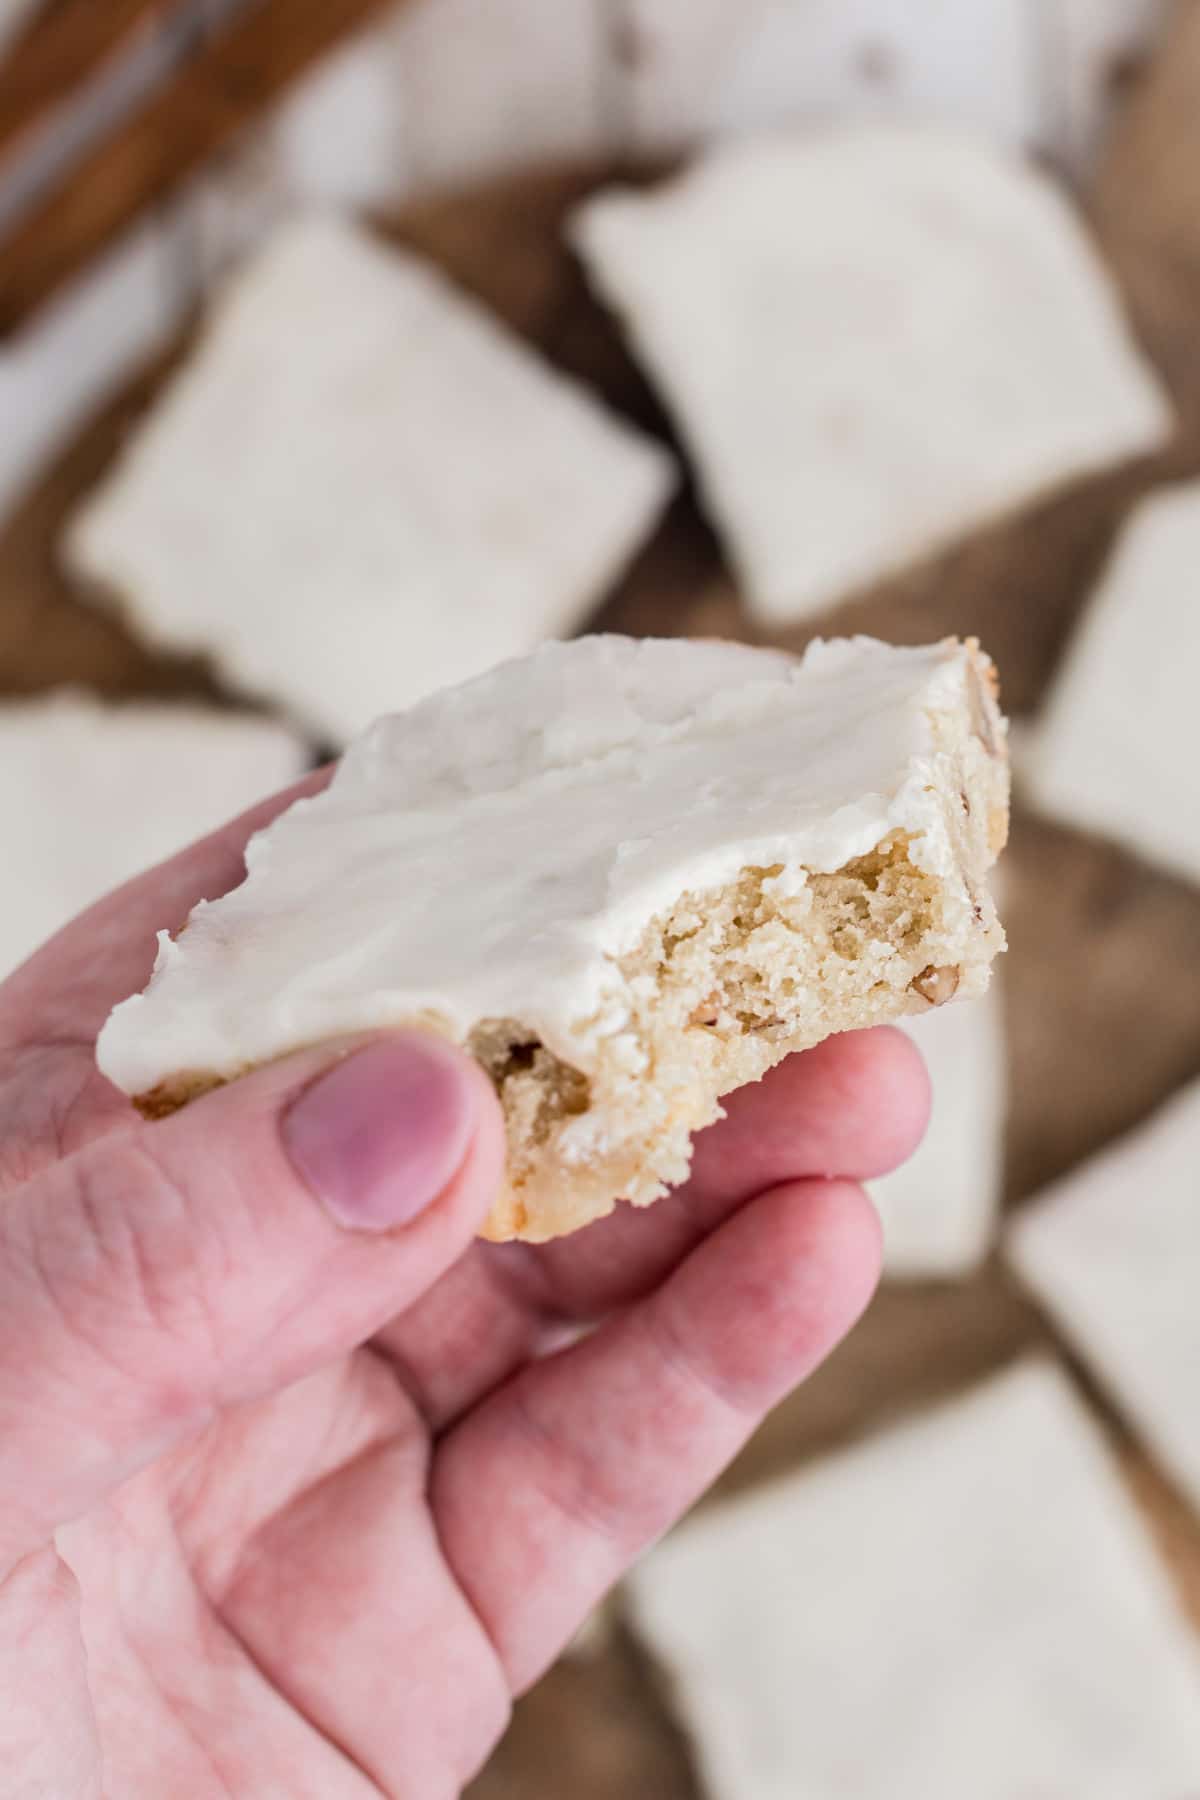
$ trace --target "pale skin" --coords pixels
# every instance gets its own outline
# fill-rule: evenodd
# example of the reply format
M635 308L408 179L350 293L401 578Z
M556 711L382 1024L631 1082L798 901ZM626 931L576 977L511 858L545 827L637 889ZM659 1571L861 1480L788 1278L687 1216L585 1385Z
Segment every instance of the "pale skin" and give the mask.
M822 1361L863 1311L878 1278L879 1228L858 1182L895 1166L917 1143L928 1111L925 1073L906 1038L886 1030L842 1038L789 1062L730 1102L727 1119L700 1137L689 1184L644 1213L627 1210L543 1249L476 1242L502 1166L502 1129L490 1087L458 1054L406 1034L307 1053L248 1077L148 1125L94 1069L93 1038L111 1003L145 984L156 930L239 880L244 837L282 804L273 801L86 913L0 988L0 1751L6 1800L203 1800L222 1794L266 1800L451 1800L479 1768L504 1730L513 1699L539 1677L608 1588L714 1479L770 1407Z

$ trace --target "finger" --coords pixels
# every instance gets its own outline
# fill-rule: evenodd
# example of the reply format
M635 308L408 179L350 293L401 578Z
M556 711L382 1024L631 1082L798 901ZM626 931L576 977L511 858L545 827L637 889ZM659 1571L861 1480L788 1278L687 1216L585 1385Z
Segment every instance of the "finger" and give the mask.
M460 1794L506 1726L511 1694L493 1647L446 1564L426 1501L428 1446L400 1438L378 1448L299 1497L269 1521L246 1548L230 1583L218 1600L222 1616L278 1690L327 1737L341 1746L384 1794L446 1800Z
M544 1354L576 1328L548 1303L535 1267L518 1254L524 1246L502 1246L479 1241L413 1306L391 1319L373 1341L373 1347L391 1364L434 1435L444 1431L461 1414L529 1360Z
M54 1549L49 1546L20 1561L0 1583L0 1768L8 1770L7 1784L13 1796L54 1796L66 1800L103 1800L101 1748L89 1685L87 1660L80 1625L77 1582Z
M879 1225L863 1192L851 1184L816 1181L781 1186L747 1206L691 1255L660 1290L567 1351L522 1371L445 1438L434 1463L431 1497L443 1550L500 1654L515 1692L536 1679L598 1600L638 1554L676 1519L734 1455L770 1407L820 1362L860 1315L879 1277Z
M74 920L0 986L0 1193L40 1172L63 1154L73 1154L103 1132L127 1127L131 1116L127 1101L95 1067L95 1037L114 1004L145 987L154 962L158 929L178 930L199 899L216 897L241 883L245 842L293 801L326 785L332 772L327 767L268 800L165 863L121 887Z
M736 1258L718 1296L703 1291L713 1272L722 1277L722 1258L707 1276L695 1258L664 1296L661 1327L643 1309L640 1322L603 1335L604 1353L574 1352L545 1366L535 1379L565 1383L562 1396L524 1402L515 1427L509 1414L513 1385L486 1406L482 1443L466 1424L444 1444L434 1482L437 1530L426 1503L429 1468L410 1438L380 1446L271 1517L244 1554L218 1601L223 1615L281 1690L388 1792L451 1793L469 1779L505 1723L510 1675L550 1658L591 1596L612 1577L592 1556L590 1534L582 1557L572 1502L563 1510L557 1497L579 1476L578 1468L545 1473L550 1411L580 1407L569 1454L593 1458L609 1495L626 1484L644 1510L650 1478L662 1506L673 1507L659 1471L638 1460L661 1406L671 1414L674 1438L660 1445L663 1459L688 1445L693 1479L705 1479L731 1440L723 1401L716 1426L703 1418L707 1396L665 1391L659 1368L667 1331L688 1332L690 1316L722 1321L710 1349L731 1389L741 1384L733 1436L743 1434L764 1381L727 1330L729 1309L758 1303L750 1257ZM787 1234L766 1223L763 1250L806 1255L813 1300L795 1300L791 1323L777 1310L764 1356L776 1358L771 1387L806 1369L857 1302L837 1268L836 1236L848 1261L860 1259L853 1234L864 1237L865 1289L878 1240L855 1195L837 1201L792 1188L805 1218ZM502 1631L497 1662L493 1615L477 1616L443 1557L442 1532L457 1483L461 1535L471 1547L467 1592L478 1606L479 1557L485 1557L506 1630L532 1630L537 1649L516 1651ZM703 1473L694 1447L702 1436L707 1444ZM462 1459L455 1474L440 1470L446 1457ZM427 1656L431 1641L443 1647L436 1667ZM476 1705L464 1711L462 1694L477 1694ZM515 1497L493 1486L513 1482ZM446 1683L447 1661L459 1679Z
M89 1055L100 1027L115 1004L145 986L153 966L158 930L177 931L200 899L220 897L243 880L245 842L297 799L326 787L333 771L327 766L253 808L169 860L134 878L78 916L4 982L0 1034L0 1055L34 1042L84 1046Z
M683 1186L647 1210L625 1207L573 1237L550 1243L533 1254L544 1282L544 1303L573 1317L594 1317L650 1291L689 1250L749 1199L775 1185L812 1176L839 1176L865 1181L890 1171L914 1152L927 1125L930 1103L929 1080L920 1054L906 1034L889 1027L835 1036L808 1052L787 1059L757 1083L744 1087L726 1099L726 1118L697 1137L691 1175Z
M433 1430L440 1432L520 1366L557 1345L572 1325L604 1315L650 1291L711 1231L758 1193L787 1181L828 1174L868 1178L892 1168L915 1149L928 1118L930 1084L912 1040L896 1030L882 1029L844 1035L783 1063L761 1082L728 1097L726 1119L697 1137L691 1178L684 1187L646 1210L624 1207L581 1233L542 1247L478 1244L419 1303L385 1327L378 1346L392 1357Z
M427 1034L408 1034L292 1059L214 1093L161 1124L102 1140L10 1195L0 1220L0 1549L27 1548L157 1455L206 1425L220 1408L284 1385L369 1337L393 1311L413 1301L467 1248L494 1194L503 1160L503 1126L490 1084L474 1063Z

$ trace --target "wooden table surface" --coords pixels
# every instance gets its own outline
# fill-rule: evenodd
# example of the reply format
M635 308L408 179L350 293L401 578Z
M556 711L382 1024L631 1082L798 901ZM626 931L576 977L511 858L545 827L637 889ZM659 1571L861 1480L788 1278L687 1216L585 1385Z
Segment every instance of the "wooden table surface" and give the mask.
M978 634L999 662L1007 703L1018 715L1035 708L1094 577L1132 500L1163 478L1200 469L1200 9L1190 10L1172 45L1128 104L1089 206L1148 347L1169 380L1185 424L1171 453L1040 503L902 579L852 601L820 624L914 642L952 632ZM1006 1177L1010 1206L1131 1125L1200 1069L1200 895L1110 847L1029 817L1018 802L1004 888L1011 949L1005 968L1012 1102ZM721 1486L738 1489L972 1381L1035 1345L1054 1346L1053 1332L994 1259L973 1281L886 1288L857 1332L819 1376L773 1415ZM562 366L583 376L625 412L665 433L666 422L562 246L560 226L566 208L612 172L593 168L538 175L416 209L386 228L427 252ZM566 1659L519 1707L512 1732L472 1791L473 1800L561 1800L568 1768L572 1800L682 1800L700 1793L664 1684L628 1631L616 1602L586 1649ZM198 693L226 703L204 665L152 657L115 622L77 604L55 569L54 547L64 516L100 473L174 358L166 357L105 409L48 471L0 536L0 694L80 680L112 695ZM686 495L594 622L637 632L751 634L711 536ZM1200 1626L1200 1526L1140 1453L1080 1369L1076 1371L1112 1436L1192 1613Z

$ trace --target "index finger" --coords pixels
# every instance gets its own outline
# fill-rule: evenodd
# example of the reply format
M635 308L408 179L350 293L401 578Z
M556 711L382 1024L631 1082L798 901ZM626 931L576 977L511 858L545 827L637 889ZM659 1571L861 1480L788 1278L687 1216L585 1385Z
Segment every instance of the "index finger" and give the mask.
M827 1175L872 1179L913 1153L928 1116L929 1086L919 1053L907 1035L887 1028L838 1036L781 1064L760 1082L728 1097L725 1118L697 1136L691 1176L683 1186L645 1210L624 1206L572 1236L541 1245L478 1243L412 1308L385 1328L376 1346L390 1357L435 1432L440 1432L525 1362L538 1358L570 1328L628 1307L659 1287L700 1244L759 1194L790 1183Z

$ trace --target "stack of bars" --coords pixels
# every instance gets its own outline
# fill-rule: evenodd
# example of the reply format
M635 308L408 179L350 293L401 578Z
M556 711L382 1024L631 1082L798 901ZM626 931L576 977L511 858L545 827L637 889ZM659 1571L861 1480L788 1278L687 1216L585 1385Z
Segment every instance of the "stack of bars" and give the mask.
M0 974L107 888L350 743L332 792L258 840L246 885L162 948L154 982L110 1021L101 1066L152 1114L305 1041L395 1021L379 994L468 1043L496 1079L514 1155L488 1234L538 1240L581 1227L624 1198L648 1204L686 1171L689 1135L714 1117L720 1094L830 1031L891 1020L915 1037L933 1074L934 1122L914 1161L876 1184L889 1281L938 1303L953 1282L1016 1280L1176 1486L1200 1509L1200 1315L1190 1274L1200 1256L1200 1087L1003 1222L1009 1054L1004 986L986 975L1001 936L983 879L1000 846L1008 776L987 661L971 645L890 651L863 639L814 645L800 665L775 650L598 640L546 649L586 628L659 532L676 492L693 492L735 575L746 636L792 650L831 609L1079 483L1163 451L1176 427L1170 399L1135 339L1113 279L1063 193L1024 161L945 127L909 125L777 134L719 149L659 186L598 191L568 221L568 241L670 424L660 440L566 376L421 256L333 215L289 221L226 283L188 357L65 528L59 552L75 593L165 657L202 656L233 710L106 705L72 692L0 706L0 813L27 875L0 895ZM635 1630L665 1667L711 1800L1010 1800L1181 1800L1200 1791L1200 1655L1102 1430L1063 1363L1045 1354L805 1471L708 1510L648 1558L629 1586ZM1129 516L1017 763L1034 808L1200 883L1200 724L1191 696L1200 614L1178 598L1200 560L1200 486L1155 490ZM397 907L394 869L370 864L336 917L374 956L322 978L304 910L366 816L429 880ZM444 940L471 941L443 862L468 818L491 845L485 876L520 928L443 967ZM230 999L212 934L240 928L265 949ZM270 1000L302 966L311 979L279 1032ZM552 813L557 862L534 838Z

